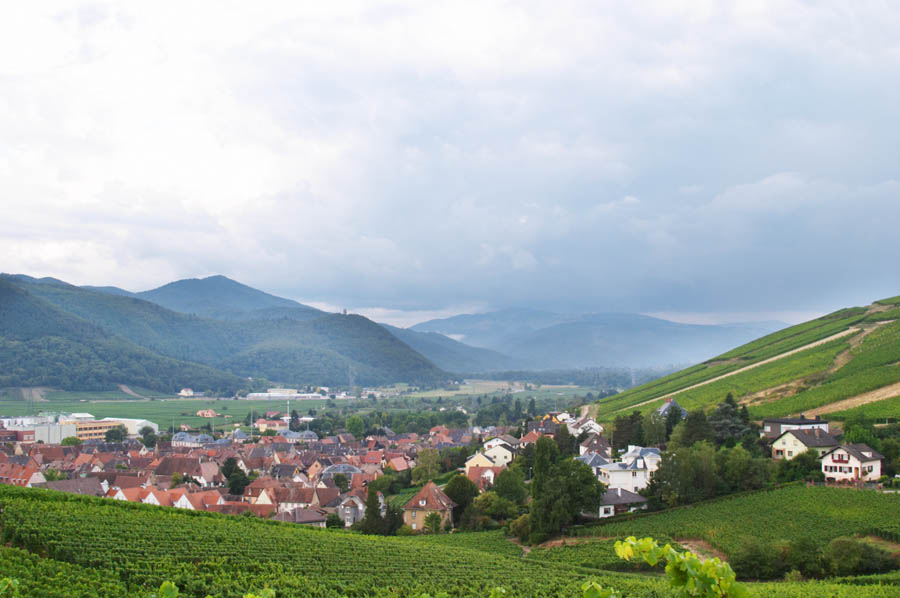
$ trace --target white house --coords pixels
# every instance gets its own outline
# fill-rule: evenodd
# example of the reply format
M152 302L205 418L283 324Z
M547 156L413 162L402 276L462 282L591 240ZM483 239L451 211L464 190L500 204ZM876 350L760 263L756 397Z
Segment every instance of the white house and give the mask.
M627 452L620 456L619 460L623 462L630 462L638 458L643 459L646 463L647 470L651 473L657 470L661 459L661 454L658 448L647 448L633 445L629 445Z
M515 454L512 448L505 444L498 444L483 452L493 462L494 466L501 467L507 466L514 459Z
M870 481L877 481L881 476L881 460L883 456L867 445L861 444L842 444L830 450L820 457L823 472L827 481L845 482Z
M635 493L619 488L609 488L604 495L599 508L598 515L601 518L610 517L623 512L632 512L646 508L647 499Z
M621 489L630 491L635 493L647 486L650 478L650 472L647 467L647 462L642 458L636 458L629 462L613 462L597 467L598 479L609 489Z

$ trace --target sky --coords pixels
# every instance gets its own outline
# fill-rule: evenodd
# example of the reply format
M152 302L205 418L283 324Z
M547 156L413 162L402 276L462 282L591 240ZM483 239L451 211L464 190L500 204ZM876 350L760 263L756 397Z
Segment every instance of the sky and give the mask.
M519 306L567 312L637 311L693 322L766 319L794 320L900 293L900 7L885 1L615 2L226 2L205 2L17 2L5 7L0 26L0 270L142 291L181 278L221 274L270 292L320 306L345 307L402 325L437 315Z

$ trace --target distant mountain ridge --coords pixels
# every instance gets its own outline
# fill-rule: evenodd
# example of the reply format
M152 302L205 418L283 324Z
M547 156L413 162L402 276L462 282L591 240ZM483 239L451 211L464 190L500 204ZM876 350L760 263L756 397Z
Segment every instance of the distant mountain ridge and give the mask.
M361 316L346 316L315 311L315 318L302 305L268 295L229 281L223 287L238 292L223 291L222 279L211 281L217 287L216 302L211 305L197 300L191 305L201 311L229 310L244 315L240 318L218 320L174 311L141 298L141 294L130 294L82 288L58 281L45 281L17 275L2 275L8 284L19 288L31 301L50 305L73 320L92 324L93 334L131 343L157 355L214 368L223 376L258 377L296 384L346 385L352 382L365 385L405 382L417 384L434 384L452 377L377 324ZM290 316L269 313L269 317L247 320L249 312L230 309L236 306L259 307L263 301L269 305L261 310L288 310ZM14 321L8 320L0 332L0 339L15 330ZM183 306L190 304L184 294L173 293ZM142 379L140 386L159 389L160 383L147 383ZM171 285L162 296L171 302L173 295ZM123 378L121 383L138 382Z
M535 369L574 368L604 366L657 367L703 360L733 346L774 331L780 323L720 325L703 325L683 324L639 314L603 313L568 315L529 309L507 309L483 314L467 314L423 322L411 328L421 332L437 332L476 346L494 350L518 360Z

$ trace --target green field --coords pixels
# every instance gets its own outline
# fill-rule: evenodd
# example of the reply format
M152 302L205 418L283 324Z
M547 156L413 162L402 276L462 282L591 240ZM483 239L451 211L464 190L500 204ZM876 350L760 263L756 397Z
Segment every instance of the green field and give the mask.
M626 598L664 598L673 595L659 575L602 571L613 566L609 543L596 543L596 557L579 548L577 560L550 551L523 558L519 547L506 542L498 532L444 535L435 537L385 538L322 530L252 518L186 511L0 485L0 573L18 579L22 596L91 598L124 596L146 598L165 580L174 581L185 598L236 598L267 585L274 590L277 598L374 597L410 598L424 592L445 592L453 598L484 597L492 587L505 587L507 598L581 598L581 584L588 578L619 589ZM825 597L834 598L886 598L897 595L896 577L880 576L875 582L856 577L844 583L782 583L748 584L752 596L780 598ZM642 521L661 520L658 515Z
M875 421L876 423L880 420L893 422L900 420L900 396L896 396L891 398L863 405L842 411L830 413L828 417L838 420L845 420L849 418L862 418Z
M888 494L871 491L795 485L777 489L738 496L671 510L619 522L612 522L588 528L585 532L597 536L660 535L675 538L693 538L705 540L727 554L732 554L747 538L770 542L808 537L821 545L836 537L861 533L878 535L893 540L900 534L900 494Z

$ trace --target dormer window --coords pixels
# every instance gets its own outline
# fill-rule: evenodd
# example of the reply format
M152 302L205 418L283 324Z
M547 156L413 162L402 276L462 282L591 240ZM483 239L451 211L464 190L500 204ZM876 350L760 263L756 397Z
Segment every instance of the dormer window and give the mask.
M427 500L423 499L419 501L420 506L424 506L423 507L426 505L426 501Z

